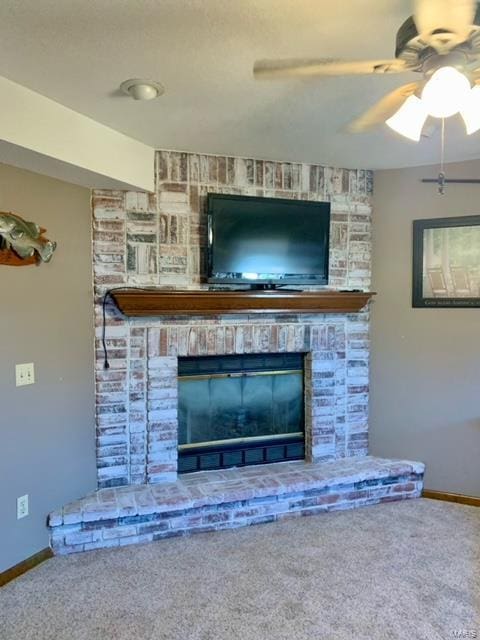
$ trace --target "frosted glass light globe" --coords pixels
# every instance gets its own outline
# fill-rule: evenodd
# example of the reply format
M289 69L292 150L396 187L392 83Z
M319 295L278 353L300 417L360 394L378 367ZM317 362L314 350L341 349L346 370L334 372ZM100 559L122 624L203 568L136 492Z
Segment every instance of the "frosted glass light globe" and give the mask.
M470 83L467 77L452 67L446 66L439 69L435 72L425 86L422 92L421 98L427 111L431 116L439 118L449 117L457 113L461 109L468 97L470 90Z
M393 116L386 120L386 124L393 130L402 135L414 141L419 142L423 127L428 116L428 114L422 101L414 95L410 95L397 112Z
M140 83L131 86L129 92L131 96L136 100L150 100L155 98L158 96L158 92L157 88L152 85L144 83Z
M468 99L462 107L460 112L465 124L467 134L469 135L479 130L480 128L480 85L475 85L470 91Z

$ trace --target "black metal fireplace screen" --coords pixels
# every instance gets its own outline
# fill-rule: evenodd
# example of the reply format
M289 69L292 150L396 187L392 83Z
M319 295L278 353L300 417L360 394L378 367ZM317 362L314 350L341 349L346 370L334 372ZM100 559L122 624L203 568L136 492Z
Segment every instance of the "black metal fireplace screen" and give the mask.
M179 359L179 472L184 473L202 470L267 463L304 458L304 371L303 354L254 354L250 355L191 357Z

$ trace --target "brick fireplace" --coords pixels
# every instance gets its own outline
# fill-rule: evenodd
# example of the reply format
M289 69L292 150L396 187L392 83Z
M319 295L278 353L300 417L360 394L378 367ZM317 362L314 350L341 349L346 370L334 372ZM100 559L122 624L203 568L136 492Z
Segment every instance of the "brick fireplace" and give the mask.
M100 300L106 289L121 286L151 286L191 288L205 287L207 230L205 204L207 192L331 201L330 287L368 289L370 282L370 237L372 176L370 171L338 169L321 166L159 151L157 155L157 192L153 194L97 191L93 197L93 241L97 339L96 377L98 482L100 487L170 481L177 476L177 358L182 356L299 352L306 353L305 394L305 435L307 460L318 461L367 454L368 442L367 413L368 393L368 311L352 315L233 315L216 317L125 319L112 304L108 305L106 337L111 368L104 371L101 338L102 309Z
M159 151L156 157L156 193L97 191L93 194L93 248L96 338L96 401L98 490L49 514L52 546L58 554L144 542L195 532L222 529L418 496L422 492L424 465L418 462L379 459L368 455L369 306L358 313L255 313L134 318L122 315L110 299L106 307L106 342L110 367L105 370L102 343L102 302L105 291L117 287L159 287L163 289L205 289L207 229L205 202L207 192L330 201L331 209L329 289L370 289L372 175L370 171L338 169L314 165ZM305 460L178 474L178 358L242 355L246 354L301 354L304 364L304 436Z

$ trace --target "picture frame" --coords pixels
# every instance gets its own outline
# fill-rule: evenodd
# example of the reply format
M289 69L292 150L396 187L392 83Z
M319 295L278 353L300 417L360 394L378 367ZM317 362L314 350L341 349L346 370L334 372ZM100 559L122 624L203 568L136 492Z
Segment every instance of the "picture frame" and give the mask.
M424 308L465 308L480 307L480 215L468 216L413 220L413 271L412 306Z

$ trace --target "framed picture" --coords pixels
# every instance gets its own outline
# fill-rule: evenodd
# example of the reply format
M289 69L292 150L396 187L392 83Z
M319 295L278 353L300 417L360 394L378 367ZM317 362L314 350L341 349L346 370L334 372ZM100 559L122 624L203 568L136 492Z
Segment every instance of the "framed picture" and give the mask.
M417 220L413 222L413 307L454 307L459 308L480 307L480 216L472 216Z

